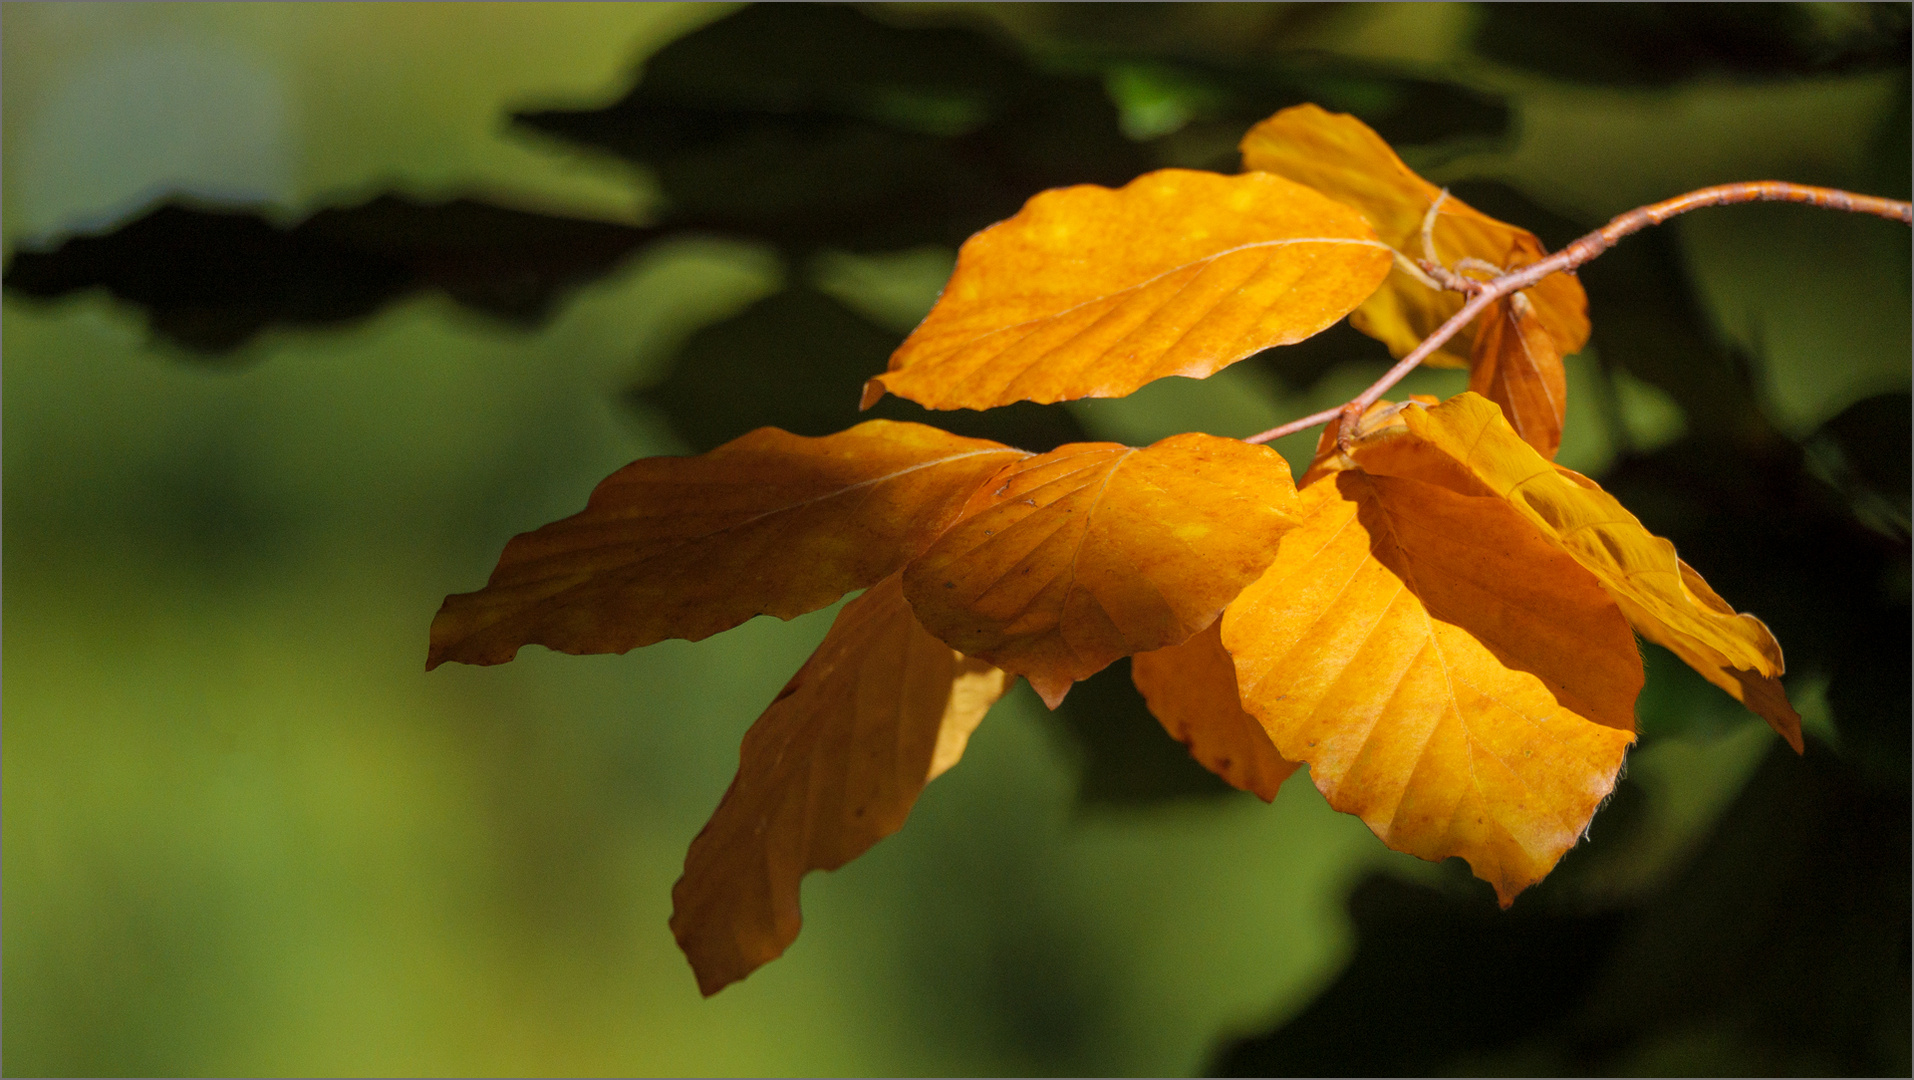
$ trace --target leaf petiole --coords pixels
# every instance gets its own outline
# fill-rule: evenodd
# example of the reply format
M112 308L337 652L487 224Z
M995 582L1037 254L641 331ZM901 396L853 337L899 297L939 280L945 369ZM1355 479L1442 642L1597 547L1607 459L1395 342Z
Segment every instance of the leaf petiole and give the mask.
M1344 414L1352 421L1497 299L1532 286L1555 272L1571 271L1599 256L1624 237L1688 211L1705 207L1764 201L1795 202L1826 209L1869 214L1914 225L1914 203L1782 181L1756 181L1707 187L1620 214L1601 228L1574 241L1556 253L1485 282L1465 278L1437 264L1422 268L1450 289L1471 294L1465 305L1363 392L1344 405L1307 416L1243 439L1257 445L1314 427ZM1424 223L1425 248L1433 250L1429 238L1436 210L1443 200L1438 197ZM1339 441L1346 444L1355 424L1345 422Z

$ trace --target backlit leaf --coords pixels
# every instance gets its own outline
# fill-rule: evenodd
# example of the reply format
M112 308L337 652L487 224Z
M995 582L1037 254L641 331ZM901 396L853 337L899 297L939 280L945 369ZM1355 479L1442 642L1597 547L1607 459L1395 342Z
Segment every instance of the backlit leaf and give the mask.
M1442 192L1408 168L1385 142L1360 120L1307 104L1285 109L1251 129L1241 143L1244 168L1287 176L1361 212L1383 242L1412 259L1425 257L1421 237L1423 220ZM1384 342L1398 358L1411 350L1464 305L1462 294L1432 287L1400 267L1394 268L1385 284L1350 317L1353 326ZM1452 196L1442 201L1432 233L1435 261L1452 268L1462 259L1477 259L1509 271L1539 260L1546 252L1539 240L1527 230L1493 219ZM1589 331L1584 290L1572 275L1554 274L1526 291L1562 356L1581 350ZM1466 328L1426 361L1433 366L1462 367L1468 363L1476 329Z
M1262 349L1307 338L1342 318L1381 283L1393 258L1358 214L1301 185L1267 174L1224 175L1169 168L1144 175L1119 190L1083 185L1040 193L1015 216L973 236L961 249L957 267L935 308L892 357L889 371L866 384L865 407L889 392L937 409L983 409L1023 400L1054 402L1089 397L1120 397L1164 376L1205 377Z
M904 570L904 590L924 626L957 649L1025 677L1053 708L1073 684L1121 657L1176 645L1203 628L1274 557L1278 537L1293 524L1294 493L1287 465L1275 450L1191 432L1139 449L1107 443L1071 444L1011 466L972 497L959 520Z
M800 881L808 871L841 867L899 828L925 785L960 759L970 734L1006 688L1009 676L994 667L955 652L916 623L894 573L842 608L826 638L744 737L739 770L719 807L689 849L684 874L674 887L671 927L707 996L781 954L800 932Z
M953 520L969 495L1005 465L1028 455L997 443L954 436L924 425L873 420L836 435L810 439L765 427L696 457L655 457L634 462L599 483L583 512L511 539L484 590L449 596L432 624L428 668L448 660L480 664L504 663L528 642L571 653L621 652L671 637L699 640L763 613L789 618L820 608L897 570Z
M1566 375L1560 352L1524 294L1517 293L1493 304L1483 313L1473 349L1469 389L1499 405L1515 432L1541 455L1552 460L1560 446L1566 411Z
M1259 722L1244 710L1239 696L1233 660L1221 644L1221 619L1181 644L1135 655L1131 660L1132 678L1151 710L1171 736L1186 745L1196 760L1237 788L1255 793L1266 801L1273 801L1282 783L1300 766L1283 758Z
M1737 613L1678 557L1672 543L1651 533L1613 497L1587 478L1546 461L1515 434L1496 407L1475 394L1462 394L1434 408L1403 410L1401 430L1381 432L1351 449L1355 460L1368 472L1419 478L1463 493L1499 496L1536 526L1555 545L1596 577L1642 636L1669 649L1758 714L1799 751L1802 747L1798 714L1789 705L1778 678L1786 669L1780 646L1758 617Z
M1305 521L1284 537L1278 559L1227 608L1221 638L1234 658L1245 707L1261 721L1284 758L1309 763L1312 778L1334 808L1359 815L1389 846L1433 861L1460 854L1505 903L1544 875L1577 839L1612 786L1632 735L1632 705L1643 681L1640 663L1628 626L1595 581L1498 500L1460 495L1437 486L1350 470L1335 474L1301 492Z
M1342 416L1338 414L1324 425L1310 465L1296 483L1299 489L1317 482L1324 476L1355 467L1355 463L1340 452L1339 442L1343 427ZM1364 438L1388 428L1401 428L1405 425L1399 415L1405 407L1404 403L1381 399L1366 407L1351 434L1352 439ZM1438 404L1440 400L1430 395L1411 395L1408 400L1430 406Z

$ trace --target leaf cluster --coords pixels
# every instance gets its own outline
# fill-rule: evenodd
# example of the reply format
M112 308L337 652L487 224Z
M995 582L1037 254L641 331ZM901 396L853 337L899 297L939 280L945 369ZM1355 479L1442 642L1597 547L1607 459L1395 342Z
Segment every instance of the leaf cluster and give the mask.
M1634 701L1644 682L1635 633L1667 648L1802 749L1800 722L1781 687L1781 649L1761 621L1737 611L1594 481L1552 464L1567 408L1561 357L1587 341L1586 298L1575 279L1560 274L1496 301L1440 361L1470 367L1472 389L1447 402L1379 403L1328 428L1299 492L1283 459L1259 444L1190 433L1141 447L1075 442L1039 455L913 423L876 420L821 438L762 428L695 458L646 458L607 478L581 513L512 540L485 590L449 597L433 624L430 662L501 663L529 642L568 652L620 652L672 636L697 640L764 613L790 618L865 588L746 738L739 775L688 858L672 926L708 994L781 953L798 932L798 882L808 870L839 866L900 825L923 785L953 764L987 708L1020 676L1054 709L1074 685L1125 656L1153 714L1218 777L1269 799L1301 763L1333 807L1359 816L1390 846L1434 861L1460 855L1507 903L1550 871L1612 790L1635 731ZM1126 395L1167 375L1202 378L1265 349L1308 339L1341 318L1404 355L1448 321L1474 286L1542 259L1541 241L1422 181L1361 121L1305 104L1278 112L1245 136L1243 174L1160 169L1115 189L1086 184L1044 192L965 243L939 303L865 388L865 407L893 394L943 411Z

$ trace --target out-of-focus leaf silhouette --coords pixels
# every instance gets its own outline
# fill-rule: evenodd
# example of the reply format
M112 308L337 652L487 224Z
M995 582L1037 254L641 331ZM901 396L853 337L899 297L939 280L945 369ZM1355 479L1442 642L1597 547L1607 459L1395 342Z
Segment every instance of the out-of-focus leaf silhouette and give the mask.
M1263 351L1243 362L1273 375L1287 391L1307 392L1333 369L1346 364L1363 364L1380 369L1387 366L1391 358L1385 345L1353 328L1346 320L1305 341Z
M1904 796L1871 784L1819 743L1804 758L1775 747L1703 848L1664 893L1617 910L1578 903L1569 877L1540 886L1529 904L1498 914L1488 896L1373 877L1357 888L1349 903L1359 939L1350 967L1319 998L1275 1031L1228 1046L1212 1065L1220 1075L1413 1075L1525 1073L1587 1075L1680 1070L1684 1043L1722 1032L1735 1040L1733 1063L1752 1075L1900 1075L1908 1070L1909 831ZM1723 1066L1718 1038L1689 1049L1714 1070Z
M533 128L615 154L654 169L667 201L665 220L752 234L798 250L821 244L865 252L939 243L954 247L973 232L1012 214L1036 191L1072 183L1122 184L1151 165L1148 154L1119 130L1117 112L1095 76L1041 73L1003 38L968 28L897 28L840 5L758 4L673 42L647 60L642 79L623 99L603 109L524 112L516 119Z
M1816 13L1816 5L1797 3L1747 4L1621 3L1595 6L1512 3L1483 5L1474 45L1483 56L1567 81L1630 86L1664 86L1702 76L1771 78L1889 68L1906 64L1909 46L1909 10L1904 3L1857 4Z
M1193 126L1216 126L1239 140L1244 129L1284 108L1308 102L1359 116L1393 146L1424 147L1456 141L1482 142L1506 136L1513 114L1503 98L1478 89L1360 61L1305 52L1230 64L1190 59L1154 61L1184 85L1200 91L1185 94ZM1234 161L1227 158L1214 164L1226 168Z
M1891 536L1907 537L1909 533L1910 491L1914 486L1909 460L1914 457L1910 428L1914 426L1914 402L1907 393L1874 395L1856 402L1824 424L1807 443L1812 464L1849 500L1859 518Z
M1204 164L1231 155L1240 128L1277 108L1312 98L1354 112L1391 137L1414 145L1504 132L1510 113L1499 97L1384 68L1282 50L1283 34L1268 37L1275 54L1249 52L1224 60L1171 46L1196 19L1174 8L1124 16L1136 32L1103 41L1074 21L1065 30L1078 37L1044 47L1073 62L1050 64L995 32L972 27L891 25L849 5L756 5L697 30L651 56L630 94L604 109L527 111L515 117L530 129L638 162L656 175L666 203L647 229L519 209L477 196L433 204L390 193L362 204L327 208L288 228L256 208L172 201L112 230L14 254L3 276L11 294L45 300L96 287L143 308L155 333L204 356L231 353L269 326L312 328L346 326L420 290L437 289L469 308L522 325L543 321L573 288L607 274L645 243L685 231L716 232L771 241L796 260L821 247L873 252L936 243L954 248L974 231L1011 215L1036 191L1076 183L1119 185L1157 164ZM1148 143L1126 134L1111 90L1135 83L1141 71L1146 90L1168 78L1191 122ZM1213 148L1200 133L1227 132Z
M1501 96L1414 70L1298 48L1304 37L1347 13L1349 4L1204 5L1085 3L999 8L998 16L1060 53L1103 66L1111 93L1125 105L1125 124L1134 136L1150 137L1162 164L1231 171L1236 165L1236 145L1244 129L1283 108L1307 102L1359 116L1393 145L1417 147L1498 138L1508 133L1512 112Z
M629 400L660 411L680 438L700 453L761 426L777 426L801 435L824 436L866 419L879 418L930 423L961 435L992 440L1041 453L1088 437L1074 417L1061 407L1024 403L983 412L964 410L934 413L902 398L888 397L864 414L857 410L858 393L865 379L880 370L904 336L876 325L808 285L797 285L759 301L731 319L701 329L689 337L663 380L629 390Z
M1459 1054L1514 1042L1562 1019L1587 992L1596 964L1611 951L1624 919L1614 912L1556 916L1526 905L1504 913L1485 897L1421 886L1378 875L1358 884L1347 904L1358 935L1356 951L1345 972L1306 1008L1272 1033L1232 1045L1213 1063L1212 1074L1230 1076L1338 1075L1367 1076L1434 1075Z
M389 304L426 289L438 289L462 305L522 326L543 320L569 290L605 275L659 230L545 214L469 199L430 203L388 193L356 206L324 209L292 227L279 227L254 211L169 201L112 232L68 239L49 250L15 253L5 272L5 288L16 295L46 300L97 287L146 309L154 332L201 353L220 354L240 347L270 325L328 326L364 319Z
M1182 744L1165 737L1163 725L1154 717L1133 682L1130 658L1125 658L1076 685L1054 712L1059 724L1079 750L1078 805L1090 809L1134 807L1176 800L1208 800L1231 796L1236 790L1195 760Z

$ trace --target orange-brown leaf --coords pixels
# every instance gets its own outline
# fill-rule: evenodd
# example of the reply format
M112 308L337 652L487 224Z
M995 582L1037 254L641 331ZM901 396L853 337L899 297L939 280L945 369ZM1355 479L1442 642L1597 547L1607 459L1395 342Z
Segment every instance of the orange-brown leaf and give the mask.
M1300 497L1308 517L1284 538L1278 559L1226 610L1222 640L1234 658L1245 707L1261 721L1284 758L1305 761L1332 807L1359 815L1389 846L1432 860L1460 854L1505 903L1545 874L1578 837L1612 786L1632 735L1632 703L1643 679L1628 625L1590 575L1545 542L1530 525L1496 499L1460 495L1437 486L1349 470L1307 488Z
M1516 293L1491 305L1481 316L1481 325L1474 341L1469 388L1500 406L1513 429L1542 456L1553 460L1561 442L1567 401L1566 376L1561 354L1524 293Z
M717 811L690 847L683 876L674 887L671 927L707 996L781 954L800 932L800 879L812 869L836 869L899 828L926 783L959 760L971 732L1008 685L1006 673L955 652L917 625L894 574L843 607L824 641L744 737L739 770Z
M1195 433L1177 435L1140 450L1108 443L1072 444L1013 465L973 496L961 519L904 570L904 590L924 626L959 650L1025 677L1053 708L1072 684L1123 656L1178 644L1203 628L1274 556L1279 536L1291 526L1295 494L1285 460L1268 448Z
M1530 521L1552 543L1596 577L1642 636L1667 648L1763 718L1797 750L1802 748L1799 716L1788 703L1778 678L1786 671L1780 646L1759 618L1736 612L1678 557L1672 543L1649 532L1628 510L1591 480L1545 460L1515 434L1497 408L1477 395L1464 393L1435 408L1404 410L1401 429L1381 432L1351 449L1356 461L1370 472L1419 478L1462 492L1500 497Z
M772 428L759 429L701 456L648 458L628 465L597 485L583 512L511 539L484 590L447 597L432 625L428 668L448 660L480 664L504 663L528 642L571 653L621 652L674 636L697 641L764 613L789 618L820 608L891 573L926 546L956 515L972 492L1008 463L1029 455L993 442L963 438L920 424L871 421L834 435L809 439Z
M1442 192L1409 169L1381 137L1356 118L1307 104L1283 110L1251 129L1241 142L1244 168L1283 175L1360 211L1383 242L1412 259L1424 257L1421 235L1423 220ZM1384 342L1397 357L1403 356L1463 306L1462 294L1434 288L1397 266L1384 285L1351 316L1352 326ZM1546 252L1538 239L1528 231L1485 215L1452 196L1442 201L1432 235L1435 260L1451 268L1461 259L1478 259L1509 271L1539 260ZM1579 352L1588 335L1585 292L1572 275L1555 274L1528 290L1540 321L1554 339L1558 356ZM1474 331L1467 327L1427 361L1433 366L1461 367L1469 362Z
M1297 483L1299 489L1317 482L1324 476L1355 467L1354 462L1341 453L1339 446L1343 425L1340 414L1324 425L1311 464ZM1407 404L1381 399L1367 406L1359 418L1350 437L1354 439L1367 437L1388 428L1401 428L1404 422L1398 417ZM1411 395L1409 401L1432 406L1439 400L1429 395Z
M1039 193L1015 216L973 236L961 249L955 271L933 311L891 358L888 371L867 383L863 404L867 408L888 391L935 409L983 409L1023 400L1042 402L1127 395L1150 381L1172 375L1201 378L1267 347L1299 341L1327 328L1371 294L1387 273L1392 258L1358 214L1303 186L1270 175L1229 176L1171 168L1144 175L1119 190L1086 185Z
M1233 661L1221 644L1221 620L1179 645L1134 655L1131 662L1133 681L1152 711L1172 737L1187 745L1193 758L1232 785L1272 802L1282 784L1300 765L1283 758L1259 722L1242 708Z

